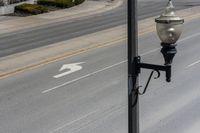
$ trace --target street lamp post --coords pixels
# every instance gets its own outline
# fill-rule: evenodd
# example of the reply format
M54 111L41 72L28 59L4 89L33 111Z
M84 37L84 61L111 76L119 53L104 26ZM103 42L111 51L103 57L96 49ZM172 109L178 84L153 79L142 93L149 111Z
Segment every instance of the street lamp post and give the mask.
M174 11L174 7L171 0L169 0L166 8L163 14L159 17L155 19L156 25L157 33L161 41L161 52L163 55L165 61L164 65L157 65L153 64L141 63L140 56L138 56L138 44L137 37L138 39L137 29L138 31L137 22L137 0L128 0L128 132L131 133L139 133L139 99L138 95L143 95L146 91L154 72L157 72L158 76L155 79L160 77L160 71L164 71L166 74L166 81L169 82L171 81L171 64L174 57L177 51L176 48L176 43L180 36L182 32L182 26L184 22L184 19L179 18L181 17L176 16ZM144 92L139 91L140 86L138 86L138 77L142 68L145 69L151 69L152 71L147 82L143 91Z
M133 68L134 68L133 64L134 58L138 56L138 42L137 37L138 39L138 35L137 12L137 0L128 0L128 132L131 133L139 133L139 109L138 96L137 89L135 89L138 85L138 77L136 73Z

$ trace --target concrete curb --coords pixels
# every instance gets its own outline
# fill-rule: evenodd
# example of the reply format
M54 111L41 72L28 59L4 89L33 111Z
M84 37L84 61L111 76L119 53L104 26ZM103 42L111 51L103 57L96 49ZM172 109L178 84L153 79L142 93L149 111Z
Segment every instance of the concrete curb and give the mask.
M126 25L122 25L117 27L101 31L69 40L61 42L40 48L35 49L20 53L5 57L0 59L0 78L3 78L8 77L15 74L40 67L50 63L58 61L66 58L93 50L103 47L109 46L112 45L116 45L116 42L119 42L126 41L127 37ZM155 32L155 25L154 20L155 16L150 18L146 19L139 22L139 36L150 33ZM177 12L177 13L183 17L188 22L196 18L200 18L200 7L196 7L194 8L187 9Z
M31 1L26 1L18 3L5 6L1 6L0 9L0 15L4 15L7 14L15 12L14 11L15 6L22 4L27 3L33 4L35 2Z
M92 1L88 1L86 0L82 5L78 5L78 6L67 9L59 10L60 11L55 11L48 13L32 16L22 18L18 18L9 20L3 21L0 22L0 34L9 33L14 32L20 30L24 30L30 28L36 27L48 24L52 24L58 22L60 22L68 20L77 19L77 18L89 16L105 12L113 9L118 7L118 6L122 5L123 1L121 0L115 0L112 2L104 2Z

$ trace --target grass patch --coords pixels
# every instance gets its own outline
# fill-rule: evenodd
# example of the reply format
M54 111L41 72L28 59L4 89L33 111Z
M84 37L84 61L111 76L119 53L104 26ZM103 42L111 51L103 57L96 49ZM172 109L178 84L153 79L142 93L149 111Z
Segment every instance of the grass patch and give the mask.
M7 14L7 15L12 16L20 16L24 17L26 16L35 15L43 13L50 11L53 11L58 10L64 8L69 8L80 4L84 2L86 0L38 0L37 3L38 4L27 4L27 3L16 6L15 7L15 12L11 14Z
M48 9L45 7L40 5L32 4L28 4L24 3L26 4L22 4L15 7L15 12L19 13L23 13L30 14L34 15L43 13L48 12Z
M84 2L86 0L76 0L74 1L75 5L78 5Z
M53 6L61 8L68 8L72 7L76 5L78 5L84 2L86 0L38 0L38 2L36 2L40 5L51 6Z
M40 0L37 2L39 5L52 6L53 6L61 8L69 8L75 5L75 3L74 3L70 0Z

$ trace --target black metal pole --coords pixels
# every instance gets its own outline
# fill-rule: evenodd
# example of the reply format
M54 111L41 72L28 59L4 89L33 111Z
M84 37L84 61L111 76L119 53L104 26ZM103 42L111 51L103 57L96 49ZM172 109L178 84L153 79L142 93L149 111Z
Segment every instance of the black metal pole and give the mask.
M131 133L139 133L139 111L138 92L137 88L138 84L138 73L137 73L133 62L135 57L138 56L138 33L137 14L137 0L128 0L128 132Z

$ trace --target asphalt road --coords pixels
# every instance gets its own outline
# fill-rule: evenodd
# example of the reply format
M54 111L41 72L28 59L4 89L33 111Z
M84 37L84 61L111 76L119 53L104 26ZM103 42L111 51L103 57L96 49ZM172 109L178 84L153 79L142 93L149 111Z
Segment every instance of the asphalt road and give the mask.
M110 46L94 50L90 52L74 56L45 66L37 69L26 72L4 79L0 81L0 132L5 133L127 133L127 49L126 42L119 42ZM199 98L200 94L199 86L200 56L199 51L200 47L199 42L200 33L199 19L185 24L185 30L179 42L178 51L173 64L173 75L171 84L165 82L165 78L163 72L161 78L151 82L146 94L140 97L140 119L141 133L199 133L200 116L199 118L200 106ZM162 56L159 52L159 41L154 32L143 36L139 38L139 52L142 57L143 62L162 64L163 60ZM54 76L63 72L58 70L65 64L78 63L85 62L80 65L82 69L78 71L59 78L54 78ZM140 84L144 85L150 72L145 70L140 76Z
M127 13L126 1L123 5L111 11L93 16L85 17L73 20L56 23L52 24L29 29L20 31L10 34L0 35L0 57L1 57L28 50L31 49L36 48L47 45L77 37L83 35L91 33L121 25L126 23L126 11ZM140 0L138 4L139 8L138 7L139 13L139 19L143 19L148 17L157 15L161 13L166 4L166 1L156 1L158 0L148 1ZM200 4L199 2L195 2L195 0L191 0L193 1L179 1L175 2L176 7L177 9L181 9L193 6L195 6Z

